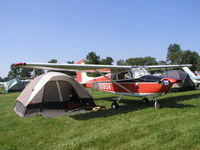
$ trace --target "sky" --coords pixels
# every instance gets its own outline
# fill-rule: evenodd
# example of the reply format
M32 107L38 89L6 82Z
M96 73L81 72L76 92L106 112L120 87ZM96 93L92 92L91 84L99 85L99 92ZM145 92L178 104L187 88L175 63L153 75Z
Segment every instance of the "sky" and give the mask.
M195 51L200 54L200 0L27 0L0 0L0 77L6 77L10 68L10 64L18 62L47 62L52 59L57 59L59 63L64 63L68 61L77 61L85 58L88 53L93 51L102 58L111 57L116 61L120 59L126 59L132 57L141 57L150 56L160 60L166 60L167 49L170 44L176 43L180 45L183 50L188 50Z

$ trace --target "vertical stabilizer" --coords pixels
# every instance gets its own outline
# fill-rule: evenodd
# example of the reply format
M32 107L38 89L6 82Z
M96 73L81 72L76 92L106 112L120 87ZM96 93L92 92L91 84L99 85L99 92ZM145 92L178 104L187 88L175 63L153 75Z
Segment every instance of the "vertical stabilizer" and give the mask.
M95 79L93 78L95 77L88 77L87 72L83 71L84 72L77 72L76 75L76 79L79 83L84 84L88 81L91 80ZM77 64L85 64L84 61L85 60L81 60L76 63Z
M76 80L81 83L82 81L82 72L76 72ZM84 60L81 60L76 63L77 64L84 64Z
M190 77L191 78L195 78L196 77L194 73L187 67L183 67L183 69Z

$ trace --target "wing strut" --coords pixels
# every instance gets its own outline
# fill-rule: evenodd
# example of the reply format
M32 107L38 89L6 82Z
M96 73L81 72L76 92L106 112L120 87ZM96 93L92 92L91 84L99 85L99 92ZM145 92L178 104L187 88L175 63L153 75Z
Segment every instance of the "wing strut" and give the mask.
M112 82L116 84L116 85L120 87L129 93L133 95L134 95L134 93L120 84L110 78L106 76L101 72L97 70L95 70L95 71L103 76Z

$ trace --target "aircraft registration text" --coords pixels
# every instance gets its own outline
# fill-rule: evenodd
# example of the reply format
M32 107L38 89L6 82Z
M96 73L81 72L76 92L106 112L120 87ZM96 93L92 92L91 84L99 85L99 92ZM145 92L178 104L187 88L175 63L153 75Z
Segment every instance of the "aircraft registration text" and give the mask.
M111 86L110 83L98 83L99 89L102 90L111 90Z

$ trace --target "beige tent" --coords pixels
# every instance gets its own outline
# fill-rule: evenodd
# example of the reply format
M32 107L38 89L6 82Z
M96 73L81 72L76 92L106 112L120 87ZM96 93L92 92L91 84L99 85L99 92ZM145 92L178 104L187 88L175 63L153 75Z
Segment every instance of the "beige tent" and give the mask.
M14 110L18 115L22 117L27 116L31 116L40 115L43 111L44 110L62 110L66 111L68 110L86 106L95 106L95 104L91 96L88 92L83 86L73 79L67 75L62 73L54 72L50 72L45 74L44 74L37 77L29 83L19 96L17 99L17 102L15 107Z

